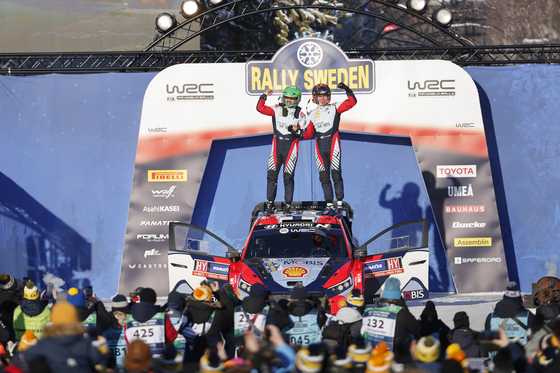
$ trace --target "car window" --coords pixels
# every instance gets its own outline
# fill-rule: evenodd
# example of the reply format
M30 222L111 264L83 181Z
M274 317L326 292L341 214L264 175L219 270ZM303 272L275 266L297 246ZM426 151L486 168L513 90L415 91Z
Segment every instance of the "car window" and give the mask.
M348 257L348 250L345 244L344 238L340 230L325 230L321 229L320 232L313 233L314 229L304 229L312 232L300 233L295 233L291 232L287 229L278 229L274 230L255 231L249 241L244 258L277 258L320 257Z

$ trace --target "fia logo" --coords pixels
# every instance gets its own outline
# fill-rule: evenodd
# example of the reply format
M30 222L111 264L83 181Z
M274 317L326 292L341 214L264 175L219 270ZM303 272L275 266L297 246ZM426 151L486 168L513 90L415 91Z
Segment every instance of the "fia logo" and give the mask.
M173 101L175 101L175 97L171 96L172 97L167 97L167 101L175 102Z

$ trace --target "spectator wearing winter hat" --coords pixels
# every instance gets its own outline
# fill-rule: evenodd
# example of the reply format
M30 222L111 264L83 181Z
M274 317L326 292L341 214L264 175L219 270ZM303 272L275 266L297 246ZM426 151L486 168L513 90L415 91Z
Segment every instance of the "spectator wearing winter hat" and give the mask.
M431 336L439 340L441 350L445 350L449 344L448 337L450 329L443 321L438 318L438 314L435 305L432 301L427 301L425 307L422 312L419 319L421 328L420 333L421 336Z
M337 345L349 345L355 343L355 338L359 336L361 337L362 320L363 316L356 308L347 304L347 305L339 309L336 315L327 315L327 321L322 331L323 340L331 349Z
M197 368L199 360L204 354L209 342L213 343L214 340L221 339L221 335L227 335L233 325L234 306L230 299L224 292L220 290L219 283L215 281L207 285L202 285L194 290L192 295L187 296L187 306L183 314L181 330L187 341L183 364L185 371Z
M146 343L139 339L137 339L129 344L127 353L124 359L124 363L123 368L125 373L145 373L150 371L152 361L150 347Z
M453 319L454 327L449 333L448 338L449 343L456 343L460 346L461 350L465 352L467 358L474 358L483 357L483 353L479 345L480 341L481 333L473 330L470 327L470 322L469 317L466 312L460 311L455 314Z
M127 315L131 313L131 305L125 296L121 294L116 294L111 300L111 311L110 313L113 317L112 329L119 329L124 327L126 320Z
M260 340L263 336L267 325L275 322L278 311L268 303L268 292L264 285L260 283L254 283L249 291L249 295L242 300L241 304L235 308L234 317L234 325L236 344L241 345L247 332L252 331Z
M166 312L169 317L171 322L174 326L176 330L180 331L182 315L186 307L186 297L182 294L174 290L168 294L167 301L161 308L163 312ZM183 335L179 333L173 343L176 350L181 356L181 362L186 346L186 340Z
M525 350L530 357L536 352L536 345L541 338L546 334L551 333L551 329L546 325L551 321L558 317L560 314L560 304L557 303L557 298L552 290L548 288L544 288L536 291L533 297L533 301L537 307L533 321L529 326L528 335L530 339L527 344ZM534 345L534 348L529 347L530 344Z
M21 304L21 300L19 296L18 285L18 281L14 277L7 274L0 274L0 320L5 326L10 333L11 339L16 338L13 329L13 314L16 308Z
M27 330L32 330L38 340L42 338L43 330L44 326L49 322L51 315L50 308L47 307L47 303L43 302L40 298L40 292L33 282L28 282L23 289L23 298L20 305L14 310L13 321L13 326L15 334L15 338L19 341Z
M156 306L157 296L155 291L151 288L143 288L139 294L140 301L132 306L131 314L127 315L126 323L124 329L126 342L129 346L132 341L138 339L142 339L150 348L152 357L158 357L165 351L165 345L173 342L176 338L178 333L167 314L161 311L160 307Z
M441 365L440 356L442 355L441 350L440 340L430 335L428 336L424 336L420 338L415 347L415 355L418 362L417 367L422 370L428 372L435 373L439 373L441 370Z
M410 351L411 348L420 337L420 323L410 312L404 300L401 295L400 286L400 282L397 278L389 277L385 283L381 298L376 301L374 305L367 305L362 323L362 334L368 343L374 346L379 342L384 342L388 344L394 352L397 346L399 351ZM374 326L381 321L388 325L395 325L392 335L387 335L380 333L379 329ZM396 361L400 364L401 354L395 354ZM409 353L407 359L412 358Z
M489 331L491 330L495 331L499 328L503 329L510 339L517 338L521 345L525 345L527 341L527 333L528 325L532 325L534 316L532 312L526 310L521 294L519 286L515 281L511 281L507 287L502 300L497 303L493 312L489 313L485 322L485 330Z
M288 301L286 314L290 320L290 325L283 328L283 332L288 336L290 343L301 346L305 346L314 343L320 343L322 338L321 329L325 323L326 319L324 311L321 306L316 304L310 300L307 290L300 281L291 290L291 299L289 303Z
M95 331L99 334L101 334L112 327L113 323L113 319L104 306L104 304L97 299L94 294L91 300L93 304L90 308L86 307L86 295L84 291L77 288L73 287L68 290L66 301L75 306L78 313L78 320L91 331Z
M83 325L79 322L76 308L68 302L60 302L53 306L50 324L44 328L43 338L38 341L36 345L18 353L12 360L16 365L23 367L30 363L39 359L45 359L52 372L66 372L70 373L95 372L95 366L102 364L104 360L104 356L98 348L94 347L92 339L85 335Z

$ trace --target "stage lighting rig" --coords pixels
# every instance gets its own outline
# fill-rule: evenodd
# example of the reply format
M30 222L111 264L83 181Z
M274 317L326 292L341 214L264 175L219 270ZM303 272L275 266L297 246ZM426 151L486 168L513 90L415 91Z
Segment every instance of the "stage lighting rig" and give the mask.
M201 1L193 0L186 0L181 3L180 13L185 19L189 19L194 17L198 15L206 10L206 8L202 2Z
M441 26L445 28L447 28L452 24L453 20L453 16L452 11L447 8L443 7L438 9L434 12L432 16L432 20Z
M425 13L428 8L428 1L426 0L407 0L407 2L406 6L409 10L414 12L418 14L422 14Z
M175 16L168 13L161 13L156 17L156 21L155 22L157 31L162 34L166 33L168 31L177 25L177 21Z

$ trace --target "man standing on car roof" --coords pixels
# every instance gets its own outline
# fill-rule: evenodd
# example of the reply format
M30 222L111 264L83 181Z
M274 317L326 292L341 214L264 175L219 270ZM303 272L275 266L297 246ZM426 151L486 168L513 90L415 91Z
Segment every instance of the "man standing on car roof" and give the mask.
M336 87L345 90L348 98L344 102L331 104L331 91L328 85L322 83L315 85L312 91L313 102L319 105L308 113L309 122L303 133L303 138L310 139L315 133L316 141L316 161L323 190L325 201L329 204L333 204L333 189L330 178L331 171L338 207L342 207L342 201L344 197L344 189L341 168L341 150L339 130L340 115L356 105L357 100L351 89L345 84L341 82ZM290 127L290 131L295 134L299 133L295 127Z
M279 104L270 107L265 104L268 95L274 94L272 89L268 89L259 98L257 109L260 113L272 117L273 131L273 138L272 147L268 163L267 180L267 201L268 199L267 211L270 215L273 211L273 206L277 191L277 183L279 170L284 164L284 170L283 175L285 194L285 212L289 213L293 197L294 185L294 177L298 154L299 142L299 136L293 132L299 131L299 135L306 124L306 116L298 105L301 99L301 90L295 86L288 86L284 90ZM288 131L291 126L295 127L293 131Z

